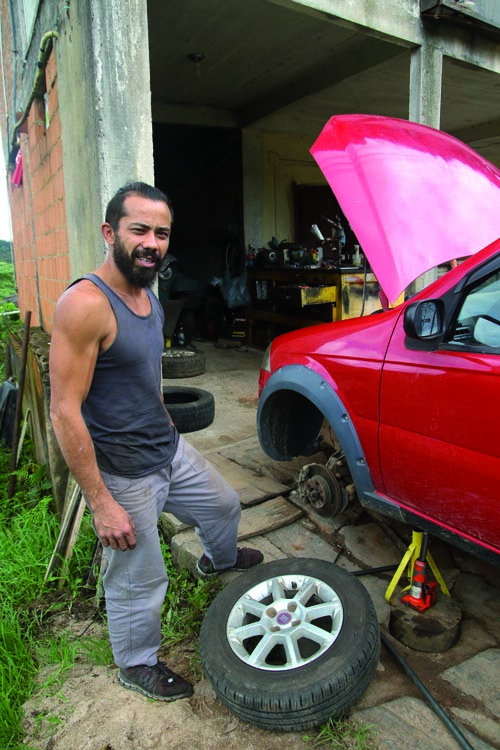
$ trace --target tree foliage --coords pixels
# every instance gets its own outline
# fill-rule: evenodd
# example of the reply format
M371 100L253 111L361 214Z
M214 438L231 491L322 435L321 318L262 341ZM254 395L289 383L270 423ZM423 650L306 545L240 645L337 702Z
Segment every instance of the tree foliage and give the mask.
M12 247L12 243L8 241L4 240L0 240L0 261L12 264L13 260Z
M13 264L0 260L0 303L7 298L16 294L16 290Z

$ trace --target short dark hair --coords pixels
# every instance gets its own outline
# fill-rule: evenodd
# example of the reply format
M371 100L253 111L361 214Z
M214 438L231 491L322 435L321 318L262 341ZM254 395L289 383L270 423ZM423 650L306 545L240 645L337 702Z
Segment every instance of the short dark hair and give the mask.
M124 203L127 198L132 195L138 195L151 200L164 202L168 207L170 211L173 222L173 208L170 200L160 189L143 182L137 181L128 183L117 190L115 194L109 202L106 209L105 222L109 224L115 232L118 230L119 223L121 218L127 214L124 208Z

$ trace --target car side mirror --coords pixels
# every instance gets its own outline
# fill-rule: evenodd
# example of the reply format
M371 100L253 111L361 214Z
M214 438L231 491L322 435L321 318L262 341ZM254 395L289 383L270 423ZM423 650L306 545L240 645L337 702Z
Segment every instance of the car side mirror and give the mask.
M444 331L444 305L441 299L435 300L423 300L411 303L405 308L403 327L406 335L413 339L426 340L431 340L439 337Z

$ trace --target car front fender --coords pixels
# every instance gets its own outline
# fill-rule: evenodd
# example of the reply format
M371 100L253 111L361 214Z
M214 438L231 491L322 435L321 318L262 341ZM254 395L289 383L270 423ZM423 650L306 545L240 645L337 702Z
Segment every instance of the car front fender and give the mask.
M345 405L333 387L321 375L307 367L299 365L289 365L276 370L268 379L259 399L257 418L258 437L263 450L272 460L289 461L294 457L311 455L317 451L317 440L323 420L327 420L341 445L358 493L373 492L374 488L364 453L355 428Z

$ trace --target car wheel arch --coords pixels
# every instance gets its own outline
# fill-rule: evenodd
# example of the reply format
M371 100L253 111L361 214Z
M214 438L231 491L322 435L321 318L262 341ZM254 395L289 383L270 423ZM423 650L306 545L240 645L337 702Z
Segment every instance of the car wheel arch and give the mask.
M335 388L320 374L303 365L289 365L276 370L268 379L259 399L257 418L259 441L266 454L275 460L288 461L298 455L308 455L308 453L286 452L291 443L287 440L293 431L284 429L284 425L298 422L294 433L297 437L297 443L307 448L311 440L310 435L318 428L318 434L323 418L331 425L341 445L358 493L373 492L374 488L362 446L348 410ZM294 398L302 404L302 420L298 420L293 412ZM311 419L311 430L308 432L304 417Z

